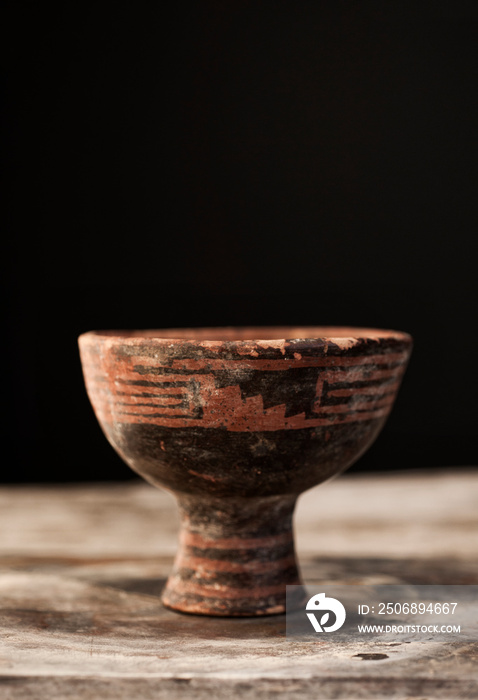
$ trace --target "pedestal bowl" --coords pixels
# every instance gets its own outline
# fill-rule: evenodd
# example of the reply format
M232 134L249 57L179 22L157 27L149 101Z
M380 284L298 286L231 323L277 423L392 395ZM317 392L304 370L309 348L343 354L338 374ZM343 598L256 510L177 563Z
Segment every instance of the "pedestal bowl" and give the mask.
M293 539L292 517L296 500L302 492L347 469L375 440L392 408L413 344L407 333L372 329L335 327L280 328L230 328L129 331L96 331L80 335L79 343L86 388L98 420L109 442L133 470L153 484L171 490L177 498L182 520L177 557L161 598L166 606L183 612L212 615L249 616L284 612L286 585L300 584Z

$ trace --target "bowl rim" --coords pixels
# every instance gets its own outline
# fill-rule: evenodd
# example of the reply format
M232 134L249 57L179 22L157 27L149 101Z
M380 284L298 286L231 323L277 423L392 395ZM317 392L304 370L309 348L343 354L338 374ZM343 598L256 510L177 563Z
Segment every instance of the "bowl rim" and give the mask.
M132 345L150 343L161 345L179 344L183 343L212 346L223 346L243 344L276 345L293 342L311 342L331 343L343 347L348 347L362 341L394 340L412 344L412 336L408 333L396 330L354 326L263 326L219 326L151 329L128 329L94 330L83 333L79 336L79 341L103 341L127 343Z

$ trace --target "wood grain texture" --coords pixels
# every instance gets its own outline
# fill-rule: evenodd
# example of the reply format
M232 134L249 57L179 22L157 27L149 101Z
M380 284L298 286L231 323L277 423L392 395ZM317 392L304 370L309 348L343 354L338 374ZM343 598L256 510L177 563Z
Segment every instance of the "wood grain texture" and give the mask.
M335 645L331 642L287 640L284 616L255 619L216 619L177 614L160 605L159 594L172 565L176 545L178 517L172 496L142 483L45 487L2 487L0 496L0 698L222 698L475 698L478 694L478 646L417 642L394 645L374 642ZM434 475L404 474L369 476L348 475L308 492L300 499L296 518L298 554L305 582L370 583L478 583L478 473L451 469Z

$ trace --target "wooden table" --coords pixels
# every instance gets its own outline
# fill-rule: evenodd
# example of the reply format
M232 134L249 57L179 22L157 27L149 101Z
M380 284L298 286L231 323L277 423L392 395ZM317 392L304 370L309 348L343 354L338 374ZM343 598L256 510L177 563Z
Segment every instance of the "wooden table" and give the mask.
M478 698L478 644L417 642L392 644L359 641L343 644L286 639L284 615L259 619L216 619L176 614L163 608L157 598L171 566L176 544L178 520L173 497L142 482L64 486L17 486L0 488L0 698L87 698L91 700L130 698L304 698ZM299 502L296 519L297 544L303 575L307 583L478 583L478 471L451 469L429 474L347 475L307 492Z

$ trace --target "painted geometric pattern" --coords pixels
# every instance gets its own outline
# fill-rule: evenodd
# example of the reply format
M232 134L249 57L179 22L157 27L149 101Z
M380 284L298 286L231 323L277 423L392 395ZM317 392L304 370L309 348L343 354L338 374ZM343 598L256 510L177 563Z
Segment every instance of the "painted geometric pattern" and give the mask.
M231 431L266 431L326 426L381 418L390 412L408 357L408 351L355 357L341 356L303 357L297 354L293 359L260 359L249 356L236 359L173 359L166 361L143 355L111 358L110 354L84 363L87 390L99 419L108 423L139 423L173 427L225 428Z

